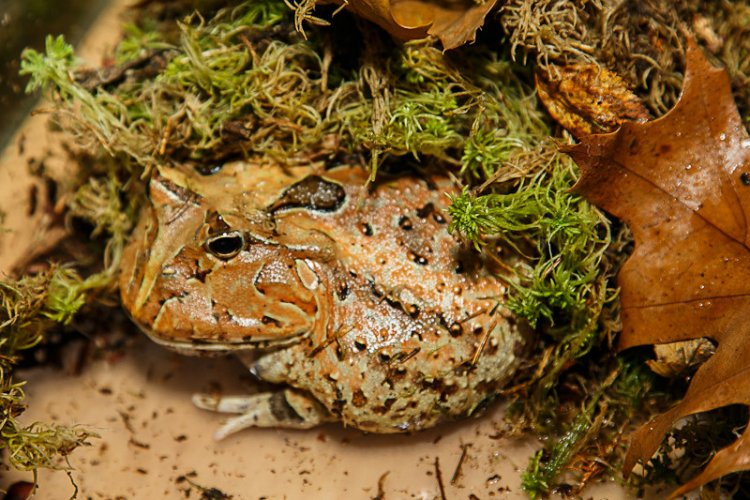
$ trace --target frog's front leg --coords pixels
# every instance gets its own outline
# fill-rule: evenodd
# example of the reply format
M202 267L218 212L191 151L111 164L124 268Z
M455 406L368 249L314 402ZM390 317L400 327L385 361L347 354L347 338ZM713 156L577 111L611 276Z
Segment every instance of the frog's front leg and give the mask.
M206 394L197 394L193 396L193 402L197 407L222 413L231 413L240 415L231 418L215 432L214 438L218 440L222 439L229 435L244 429L254 427L267 427L301 429L306 429L314 427L322 423L335 420L320 403L305 393L291 388L245 396L221 396L217 397Z
M193 396L193 402L197 407L222 413L238 414L230 419L215 432L214 437L218 440L244 429L254 427L308 429L326 422L337 421L320 402L307 392L288 387L277 391L241 396L218 396L206 394L197 394ZM286 385L290 381L289 372L285 368L293 355L292 350L285 349L261 354L253 351L239 351L234 354L255 376L267 382Z

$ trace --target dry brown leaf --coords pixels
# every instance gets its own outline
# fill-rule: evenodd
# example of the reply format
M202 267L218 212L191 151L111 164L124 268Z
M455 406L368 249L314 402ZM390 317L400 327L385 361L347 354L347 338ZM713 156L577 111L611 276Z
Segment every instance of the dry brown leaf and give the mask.
M483 25L485 17L494 6L497 0L487 0L482 3L476 3L470 0L440 3L420 0L348 0L338 2L343 4L351 11L379 25L397 38L404 40L417 39L432 35L440 39L445 50L453 49L475 40L477 30Z
M715 353L715 346L708 340L704 338L699 338L686 341L675 342L667 344L658 344L654 346L654 350L656 359L646 361L646 363L653 372L663 377L674 378L686 376L692 369L702 364Z
M633 434L623 470L628 473L639 460L648 461L672 426L681 417L733 404L750 405L750 265L750 139L734 104L727 72L711 66L693 40L689 42L682 96L676 106L664 117L644 124L624 123L616 133L590 136L568 150L583 172L575 189L596 204L625 221L630 227L637 245L617 277L621 288L623 330L619 348L708 337L718 343L715 354L696 371L684 399L672 409L652 419ZM735 442L717 452L701 473L672 493L677 496L719 477L737 471L750 469L750 426Z
M595 64L573 64L565 66L550 66L538 70L535 78L538 95L552 117L577 138L594 133L612 132L626 121L646 122L649 118L648 112L638 97L629 90L626 84L618 75Z

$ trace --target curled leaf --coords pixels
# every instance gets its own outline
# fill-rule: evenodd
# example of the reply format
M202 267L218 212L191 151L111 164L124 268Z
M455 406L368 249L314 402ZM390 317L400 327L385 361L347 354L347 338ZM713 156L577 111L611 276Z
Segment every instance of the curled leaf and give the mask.
M686 375L693 369L703 363L715 353L715 347L710 341L704 338L699 338L686 341L675 342L667 344L658 344L654 346L654 350L656 359L646 361L646 363L653 372L663 377L672 378L682 377Z
M595 64L573 64L565 66L548 66L537 71L535 80L538 95L552 117L577 138L594 133L612 132L625 121L646 122L649 117L648 111L637 96L630 91L624 81L616 74Z
M485 17L495 5L497 0L486 0L482 2L467 0L451 2L433 2L421 0L349 0L342 3L352 12L379 25L395 37L404 41L423 38L429 35L438 37L446 51L474 41L478 29L483 25Z

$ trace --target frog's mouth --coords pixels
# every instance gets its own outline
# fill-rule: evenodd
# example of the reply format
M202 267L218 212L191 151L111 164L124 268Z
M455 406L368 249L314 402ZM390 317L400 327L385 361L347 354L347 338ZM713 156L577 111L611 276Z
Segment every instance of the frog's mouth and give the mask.
M250 301L252 308L239 299L230 305L216 302L202 293L191 293L189 285L182 293L160 302L158 308L131 311L134 322L156 343L183 353L219 353L240 350L263 349L276 349L296 343L309 336L320 319L320 308L314 296L312 302L300 303L289 297L259 309L255 301Z
M179 340L172 338L166 338L162 334L151 331L146 327L138 324L142 331L154 342L171 350L184 354L206 355L215 354L226 354L234 351L257 350L273 350L283 348L301 341L309 336L309 332L302 332L296 335L280 339L264 338L245 339L238 341L226 341L210 340L202 338L191 338L184 340Z

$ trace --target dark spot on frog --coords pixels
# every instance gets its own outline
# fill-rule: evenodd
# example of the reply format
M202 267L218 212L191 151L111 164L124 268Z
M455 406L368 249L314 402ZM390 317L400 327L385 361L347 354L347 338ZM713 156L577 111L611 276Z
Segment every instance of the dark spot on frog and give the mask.
M429 202L422 207L416 211L417 216L422 219L424 219L434 211L434 207L433 203Z
M453 371L456 375L460 376L464 376L468 373L472 371L476 366L471 364L471 360L466 360L455 367Z
M446 223L446 219L439 213L434 213L433 216L433 220L439 224L444 224Z
M378 358L381 363L387 363L389 362L391 358L390 355L384 352L380 352L379 354L378 352Z
M385 292L382 288L381 286L377 285L374 281L370 280L369 279L369 283L371 290L372 294L377 298L380 299L384 297L385 296Z
M272 415L279 421L295 421L300 422L304 420L294 409L288 402L283 391L272 393L269 404Z
M387 295L384 298L384 299L388 305L392 307L401 311L405 311L406 310L401 302L397 299L391 296Z
M336 391L337 398L332 402L331 413L339 417L340 417L344 407L346 405L347 401L344 399L340 389L337 388Z
M664 155L668 154L671 150L672 149L671 145L667 144L663 144L659 146L657 156L660 155Z
M162 306L166 301L174 299L180 301L184 298L190 296L189 292L183 290L178 293L176 293L171 296L166 298L159 301L159 302Z
M214 175L221 171L224 165L199 165L195 167L196 172L203 176L209 176Z
M448 330L450 334L452 337L456 337L460 336L463 332L463 329L461 324L457 322L453 322L449 327Z
M374 234L373 231L372 226L368 223L364 222L361 226L362 233L366 236L371 236Z
M346 352L345 351L338 340L336 340L336 345L335 352L336 356L339 361L343 361L344 360L346 356Z
M355 407L360 408L364 406L367 402L367 399L364 394L362 390L358 389L353 393L351 402Z
M359 351L362 351L366 349L367 348L367 344L361 341L357 340L355 340L354 343L355 348Z
M27 216L33 216L36 212L38 204L38 197L39 189L37 184L31 184L29 192L29 206L27 212Z
M391 363L402 364L413 358L415 356L421 351L421 347L416 347L410 350L405 350L397 352L391 359ZM397 366L391 373L397 373L403 375L406 369L402 366Z
M748 172L743 172L740 176L740 180L743 185L746 186L750 186L750 174L746 173Z
M458 274L475 272L483 266L483 259L477 254L473 248L465 246L463 246L458 249L454 255L454 262L456 262L456 273Z
M270 316L265 315L261 318L261 322L265 325L272 325L278 328L282 326L280 321L278 319L270 317Z
M410 219L409 218L405 216L401 216L398 222L398 224L401 229L405 231L411 231L413 228L413 226Z
M419 306L415 304L411 304L406 307L406 312L413 318L415 318L419 316L420 310ZM420 339L421 341L421 337L420 335Z
M449 396L457 392L459 388L457 384L446 384L440 379L433 379L431 380L424 380L420 382L420 385L423 390L432 392L436 392L440 394L439 399L441 402L445 402Z
M195 279L204 284L206 280L206 276L212 272L212 269L201 269L198 261L196 259L195 264L196 270L193 276Z
M434 191L438 190L438 185L436 184L431 176L423 176L422 179L425 183L428 189L432 191Z
M448 397L456 393L459 389L457 384L450 384L452 385L447 385L441 390L439 400L442 402L447 402Z
M487 342L484 349L483 354L484 355L493 356L498 353L499 345L497 342Z
M50 211L57 204L58 196L58 185L56 181L50 178L45 177L46 202L48 207L50 207ZM124 198L123 200L122 200L124 205Z
M373 407L373 412L377 414L382 415L390 411L391 408L396 401L396 398L388 398L384 401L383 405L379 406Z
M339 286L338 291L338 297L340 301L344 301L348 296L350 291L348 286L345 282Z
M284 191L280 198L269 206L267 210L272 213L278 210L296 208L304 208L317 211L331 212L340 208L346 199L346 194L344 189L340 184L326 180L316 175L310 175L292 185Z
M398 381L396 382L403 380L406 376L407 372L406 368L400 366L390 371L389 376L389 378L393 381Z
M425 257L417 254L413 252L410 252L410 256L414 262L420 265L427 265L429 262Z

